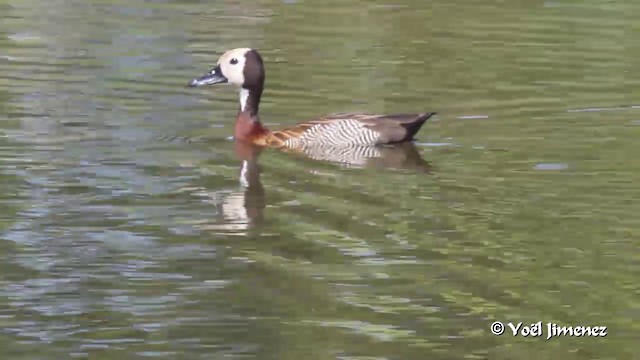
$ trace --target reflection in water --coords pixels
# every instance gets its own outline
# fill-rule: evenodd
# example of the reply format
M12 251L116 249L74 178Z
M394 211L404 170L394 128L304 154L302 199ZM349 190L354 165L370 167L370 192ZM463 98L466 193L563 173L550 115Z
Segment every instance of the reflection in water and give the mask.
M247 230L261 223L265 206L265 195L264 188L260 180L260 167L258 163L258 158L262 150L254 145L240 142L235 142L235 155L241 162L239 177L239 181L241 189L230 194L223 200L221 211L225 221L227 228Z
M239 179L240 189L224 195L223 200L219 204L223 222L213 225L206 225L207 230L221 231L227 234L246 235L248 230L254 228L261 223L264 218L265 200L265 191L260 179L261 169L258 160L264 148L240 141L234 141L234 148L235 159L240 160L239 173ZM404 143L400 144L375 147L308 147L298 150L296 154L315 160L333 163L343 166L361 168L367 167L385 169L402 169L420 172L427 172L431 169L431 165L421 157L413 143Z
M427 171L431 168L430 164L421 157L413 143L403 143L399 144L373 147L359 146L340 147L320 146L306 146L296 151L312 159L331 162L340 164L349 167L371 167L395 169L413 169L423 171Z

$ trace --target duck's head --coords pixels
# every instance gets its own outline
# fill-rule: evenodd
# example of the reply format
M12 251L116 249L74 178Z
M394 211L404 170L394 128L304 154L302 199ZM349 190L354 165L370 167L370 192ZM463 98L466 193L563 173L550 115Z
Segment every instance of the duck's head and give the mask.
M194 87L217 84L229 83L245 89L258 89L261 91L264 84L265 75L262 57L256 50L248 48L237 48L226 52L219 58L215 67L206 74L189 82L189 86Z

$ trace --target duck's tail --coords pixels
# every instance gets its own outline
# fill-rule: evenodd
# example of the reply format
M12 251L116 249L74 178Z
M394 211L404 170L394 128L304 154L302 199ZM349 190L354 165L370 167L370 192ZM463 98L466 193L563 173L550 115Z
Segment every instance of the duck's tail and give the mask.
M418 117L412 122L405 124L405 128L407 129L407 138L409 139L413 139L415 135L421 128L427 120L436 114L438 113L434 112L428 112L430 113L425 113L418 115Z

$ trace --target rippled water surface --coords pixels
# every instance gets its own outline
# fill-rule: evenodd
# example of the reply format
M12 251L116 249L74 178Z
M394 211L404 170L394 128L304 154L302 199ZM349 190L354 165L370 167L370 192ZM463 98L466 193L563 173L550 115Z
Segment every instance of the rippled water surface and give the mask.
M632 1L348 1L162 1L0 0L0 350L2 359L130 359L139 358L194 359L241 358L276 359L638 359L640 352L640 185L640 5ZM224 50L245 45L260 49L267 64L267 85L260 113L265 124L276 128L330 112L439 112L421 131L414 148L374 161L339 164L268 150L258 155L231 142L237 95L231 87L189 89L185 83L208 70ZM492 335L488 328L493 321L608 326L605 338L530 338Z

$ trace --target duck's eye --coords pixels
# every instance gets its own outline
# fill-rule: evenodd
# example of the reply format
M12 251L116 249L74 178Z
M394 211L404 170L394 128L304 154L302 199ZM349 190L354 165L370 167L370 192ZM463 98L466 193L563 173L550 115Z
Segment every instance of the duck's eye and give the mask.
M230 61L230 62L232 65L236 65L238 62L239 61L235 58L232 58Z

